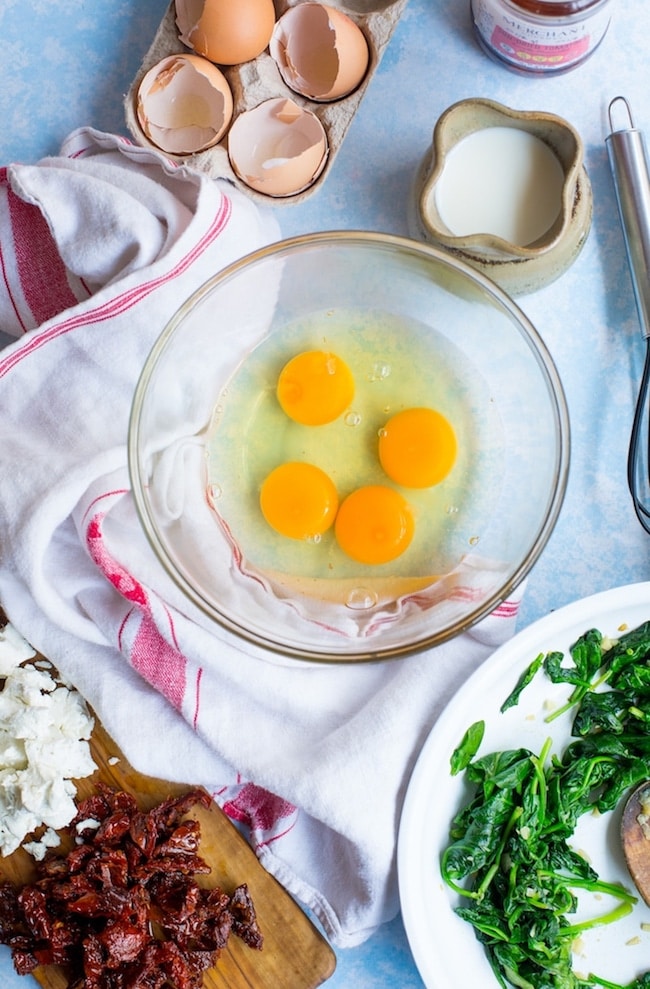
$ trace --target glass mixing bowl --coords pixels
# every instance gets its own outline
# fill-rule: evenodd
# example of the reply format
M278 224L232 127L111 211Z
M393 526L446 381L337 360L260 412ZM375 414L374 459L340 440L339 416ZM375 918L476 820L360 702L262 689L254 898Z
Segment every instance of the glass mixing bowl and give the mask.
M439 249L398 237L365 232L329 232L290 239L262 249L219 272L182 305L152 348L136 388L129 431L129 463L134 497L142 526L161 565L206 619L273 653L315 661L363 661L399 656L441 643L474 625L505 599L530 571L553 530L564 497L569 463L569 428L566 402L556 368L539 333L513 301L490 280ZM331 528L321 537L298 541L278 534L265 523L259 507L259 487L268 470L284 460L321 461L342 499L355 487L371 483L398 489L415 520L415 535L408 549L392 563L360 564L341 553ZM431 489L408 489L375 472L376 444L386 418L403 407L431 407L443 413L455 431L458 453L450 474ZM334 424L298 427L283 416L275 392L279 370L295 353L311 349L331 351L346 361L355 379L355 395Z

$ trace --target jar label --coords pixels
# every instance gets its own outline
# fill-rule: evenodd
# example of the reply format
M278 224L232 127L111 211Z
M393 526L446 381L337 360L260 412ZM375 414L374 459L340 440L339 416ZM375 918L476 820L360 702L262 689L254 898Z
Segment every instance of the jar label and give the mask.
M580 19L535 16L527 17L508 8L501 0L471 0L475 26L485 44L501 59L520 68L538 72L549 72L567 68L583 60L601 42L609 23L609 13L601 9L590 16L584 16Z
M517 64L539 68L569 65L582 59L590 49L590 35L585 35L572 41L565 41L553 44L541 43L537 40L528 40L516 35L497 24L494 29L490 38L490 44L499 54Z

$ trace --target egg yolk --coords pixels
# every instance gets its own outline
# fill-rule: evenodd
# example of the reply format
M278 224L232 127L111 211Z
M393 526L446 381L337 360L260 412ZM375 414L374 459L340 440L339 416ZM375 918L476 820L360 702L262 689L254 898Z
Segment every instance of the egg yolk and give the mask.
M386 474L395 482L406 487L425 488L437 484L447 476L454 464L457 452L457 440L452 426L442 414L430 408L410 408L393 415L379 433L378 454L381 465Z
M363 564L380 564L392 561L405 551L413 538L414 522L409 505L399 493L393 489L382 485L369 485L355 490L341 503L335 522L335 536L340 547L349 557Z
M335 354L323 351L314 350L299 353L286 364L280 373L277 385L277 398L284 412L293 420L304 425L316 426L331 422L344 412L354 397L354 378L347 364Z
M322 534L333 524L338 507L338 495L334 483L326 473L314 465L303 462L287 462L274 469L263 481L260 492L260 505L263 516L269 525L280 534L298 540L305 540Z

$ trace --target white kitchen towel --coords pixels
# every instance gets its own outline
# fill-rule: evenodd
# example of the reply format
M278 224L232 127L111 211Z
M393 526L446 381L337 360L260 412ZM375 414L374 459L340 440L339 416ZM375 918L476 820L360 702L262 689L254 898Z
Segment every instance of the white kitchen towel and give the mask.
M243 826L264 866L320 919L328 936L340 947L358 944L398 910L395 850L401 803L417 753L441 709L472 670L514 631L519 596L505 602L470 633L408 659L358 665L313 665L279 658L247 645L200 617L155 560L138 522L129 485L126 443L131 400L142 363L167 320L191 292L225 264L280 236L276 221L232 187L171 164L153 152L87 128L73 133L59 155L34 165L13 165L0 174L0 331L20 338L0 351L0 600L13 625L81 690L129 759L145 774L205 785L232 818Z

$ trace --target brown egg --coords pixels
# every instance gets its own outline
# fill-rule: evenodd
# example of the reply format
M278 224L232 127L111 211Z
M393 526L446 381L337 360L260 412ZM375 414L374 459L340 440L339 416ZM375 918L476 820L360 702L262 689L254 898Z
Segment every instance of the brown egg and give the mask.
M227 81L221 72L211 61L194 54L180 54L165 57L147 72L139 85L136 104L136 114L143 131L151 142L167 153L183 155L197 152L216 144L224 134L232 118L233 98Z
M280 17L273 31L269 50L285 83L295 92L315 101L330 101L340 99L356 89L364 77L368 68L370 55L367 40L360 27L346 14L330 6L315 2L305 2L290 8Z
M175 0L176 22L182 42L199 54L218 64L233 65L255 59L268 46L275 22L275 11L273 0Z

